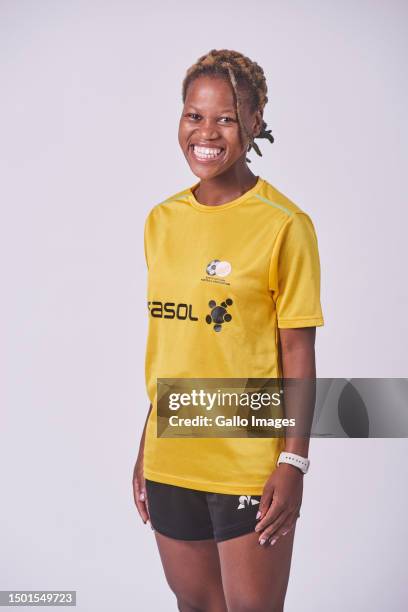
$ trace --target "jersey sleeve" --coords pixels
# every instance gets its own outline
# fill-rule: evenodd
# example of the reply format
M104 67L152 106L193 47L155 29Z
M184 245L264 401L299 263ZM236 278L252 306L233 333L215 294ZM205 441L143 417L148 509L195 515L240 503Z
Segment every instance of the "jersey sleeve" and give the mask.
M151 210L145 219L144 226L144 251L145 259L147 270L149 270L149 248L151 229L151 224L152 210Z
M146 237L147 231L147 220L146 218L144 225L144 252L146 265L147 269L149 269L147 253L147 235Z
M292 328L318 326L323 326L324 322L320 300L320 263L317 238L313 224L310 218L306 213L297 211L290 216L279 232L271 256L269 272L269 286L276 308L278 328Z

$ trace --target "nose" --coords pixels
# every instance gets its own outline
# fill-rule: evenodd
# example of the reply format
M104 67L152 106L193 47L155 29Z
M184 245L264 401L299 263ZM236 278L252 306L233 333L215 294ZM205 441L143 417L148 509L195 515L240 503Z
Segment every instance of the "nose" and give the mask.
M200 137L204 140L213 140L219 137L218 125L209 118L207 118L200 123L199 129L199 133Z

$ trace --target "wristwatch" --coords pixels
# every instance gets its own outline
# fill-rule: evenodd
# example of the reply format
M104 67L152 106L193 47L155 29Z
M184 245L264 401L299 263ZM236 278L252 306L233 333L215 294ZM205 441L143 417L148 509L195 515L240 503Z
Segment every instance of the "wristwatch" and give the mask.
M282 451L279 456L277 463L278 466L281 463L288 463L295 466L301 470L303 474L306 474L309 468L310 463L309 459L293 453Z

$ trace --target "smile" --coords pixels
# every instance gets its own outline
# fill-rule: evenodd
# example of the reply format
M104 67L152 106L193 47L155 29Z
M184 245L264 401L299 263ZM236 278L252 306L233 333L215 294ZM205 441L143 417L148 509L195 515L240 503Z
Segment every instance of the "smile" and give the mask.
M225 149L218 147L206 147L194 145L189 145L195 159L201 162L212 161L217 159L221 156Z

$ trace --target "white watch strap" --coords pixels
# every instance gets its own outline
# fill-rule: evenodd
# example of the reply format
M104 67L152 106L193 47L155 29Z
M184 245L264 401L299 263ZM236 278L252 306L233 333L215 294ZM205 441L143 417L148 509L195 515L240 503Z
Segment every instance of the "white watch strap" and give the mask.
M288 463L300 469L304 474L308 471L310 463L309 459L301 456L294 453L290 453L285 451L282 451L279 456L277 463L278 466L281 463Z

